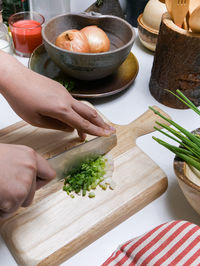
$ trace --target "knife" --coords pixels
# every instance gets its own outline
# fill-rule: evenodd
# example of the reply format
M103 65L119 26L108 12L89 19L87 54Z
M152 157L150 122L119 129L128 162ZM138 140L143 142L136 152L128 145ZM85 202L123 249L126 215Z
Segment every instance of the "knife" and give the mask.
M49 163L56 172L56 176L58 179L62 179L71 173L79 168L81 164L89 159L95 159L99 157L97 156L103 155L112 149L117 143L117 139L116 134L112 134L111 136L105 137L97 137L87 142L74 147L48 160Z

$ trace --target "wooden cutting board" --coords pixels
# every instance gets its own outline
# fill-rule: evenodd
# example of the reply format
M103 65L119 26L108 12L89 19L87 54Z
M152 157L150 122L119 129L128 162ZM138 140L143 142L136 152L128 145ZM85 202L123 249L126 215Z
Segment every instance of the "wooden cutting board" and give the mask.
M31 206L25 209L21 209L12 217L3 223L1 227L1 233L8 247L19 265L58 265L129 217L162 194L167 189L167 179L164 172L142 151L136 145L136 138L154 131L155 120L160 120L150 109L140 117L128 125L115 125L117 132L118 144L110 153L114 159L114 173L113 177L117 185L114 190L105 190L97 189L95 198L82 197L77 196L73 199L68 196L62 189L63 183L59 181L54 181L50 184L39 190L36 194L34 202ZM69 148L70 147L79 143L79 139L75 133L66 133L53 130L41 129L33 127L24 122L20 122L0 131L0 142L7 143L24 144L32 147L46 158L48 158Z

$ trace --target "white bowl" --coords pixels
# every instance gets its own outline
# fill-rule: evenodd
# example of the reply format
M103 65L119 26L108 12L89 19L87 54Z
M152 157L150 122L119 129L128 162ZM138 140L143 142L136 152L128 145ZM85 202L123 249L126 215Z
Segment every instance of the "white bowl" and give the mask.
M158 0L150 0L145 7L142 18L142 23L148 27L157 31L159 31L161 20L163 13L167 12L166 5Z

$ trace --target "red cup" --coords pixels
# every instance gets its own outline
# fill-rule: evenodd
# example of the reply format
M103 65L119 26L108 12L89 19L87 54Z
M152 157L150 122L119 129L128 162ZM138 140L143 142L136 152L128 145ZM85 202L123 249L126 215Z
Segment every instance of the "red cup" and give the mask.
M42 26L45 20L43 16L36 12L33 12L27 11L25 12L21 12L13 14L8 20L10 29L11 31L14 44L15 51L17 55L25 57L30 57L31 53L33 52L35 48L42 44L42 37L41 32Z

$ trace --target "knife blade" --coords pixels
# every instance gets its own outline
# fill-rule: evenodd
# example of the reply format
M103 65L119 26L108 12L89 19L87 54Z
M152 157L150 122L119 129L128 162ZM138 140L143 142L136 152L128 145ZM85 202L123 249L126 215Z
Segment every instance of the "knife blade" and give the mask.
M49 163L56 172L56 176L58 179L62 179L68 175L72 172L79 168L80 165L84 162L89 159L95 159L99 157L97 156L103 155L112 149L117 143L117 139L116 134L112 134L111 136L105 137L97 137L89 141L82 144L76 146L48 160Z

